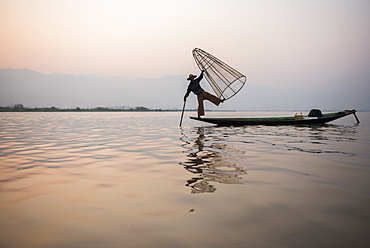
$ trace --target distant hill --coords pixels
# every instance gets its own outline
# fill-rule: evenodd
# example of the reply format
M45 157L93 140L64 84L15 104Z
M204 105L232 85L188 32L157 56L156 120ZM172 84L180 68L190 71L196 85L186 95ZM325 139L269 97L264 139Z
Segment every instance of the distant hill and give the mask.
M85 108L108 107L119 107L134 108L138 106L142 106L152 109L165 109L182 108L183 99L187 86L186 75L165 76L160 78L152 79L141 78L137 79L115 76L93 75L53 74L45 74L25 69L0 69L0 106L8 106L20 103L27 107ZM205 103L206 109L239 110L308 110L312 108L319 108L323 110L336 110L351 109L366 110L370 108L370 101L368 95L370 91L370 84L366 81L367 77L351 78L351 83L346 84L342 82L346 87L327 88L323 87L310 88L310 84L303 87L289 88L277 85L273 87L265 85L261 82L248 82L236 96L217 107L209 103ZM196 96L191 95L187 103L187 108L197 108ZM206 90L210 90L206 82L202 80L202 85Z
M173 108L182 104L182 99L186 85L186 76L167 76L156 79L132 79L121 77L94 75L49 74L45 74L25 69L18 70L12 69L0 69L0 106L6 106L17 103L21 103L25 106L32 107L38 107L53 106L63 108L77 107L90 108L101 106L107 107L120 106L134 107L139 106L148 106L154 108Z

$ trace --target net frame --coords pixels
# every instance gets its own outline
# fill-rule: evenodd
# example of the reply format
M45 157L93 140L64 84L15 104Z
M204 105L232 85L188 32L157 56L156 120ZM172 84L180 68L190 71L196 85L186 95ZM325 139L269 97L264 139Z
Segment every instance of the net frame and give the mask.
M197 65L200 70L204 70L204 74L207 81L215 93L220 99L227 100L237 94L242 88L247 81L247 77L241 73L219 59L207 52L199 48L195 48L192 52L195 61ZM220 85L221 83L225 85Z

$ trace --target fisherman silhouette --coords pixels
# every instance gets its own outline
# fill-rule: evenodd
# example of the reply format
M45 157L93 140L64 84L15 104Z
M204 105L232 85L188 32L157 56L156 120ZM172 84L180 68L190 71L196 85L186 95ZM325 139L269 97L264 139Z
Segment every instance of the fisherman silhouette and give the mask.
M217 97L205 91L200 85L200 81L202 80L203 76L204 70L202 70L200 75L198 78L196 75L190 74L187 80L191 80L188 86L187 91L184 97L184 101L186 101L187 97L189 96L190 92L192 92L197 96L198 104L198 117L204 116L205 115L204 110L204 105L203 100L208 100L218 106L218 105L224 101L224 100Z

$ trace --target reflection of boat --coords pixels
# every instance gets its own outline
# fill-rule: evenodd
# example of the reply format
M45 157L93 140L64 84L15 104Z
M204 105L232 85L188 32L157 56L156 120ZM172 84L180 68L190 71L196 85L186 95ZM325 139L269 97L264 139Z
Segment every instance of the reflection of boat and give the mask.
M189 117L192 119L196 120L210 123L215 124L221 126L231 126L254 125L302 125L323 124L343 117L352 114L354 115L358 123L360 123L356 115L356 110L347 110L338 112L323 114L322 115L320 110L311 110L308 116L297 115L290 117L273 117L251 118L209 118Z

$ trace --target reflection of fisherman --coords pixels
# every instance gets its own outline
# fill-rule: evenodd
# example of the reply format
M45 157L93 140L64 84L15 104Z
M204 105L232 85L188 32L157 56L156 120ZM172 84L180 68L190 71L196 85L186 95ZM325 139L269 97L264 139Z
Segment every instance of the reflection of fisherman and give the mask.
M201 127L197 129L198 136L194 143L192 151L187 155L188 159L182 164L186 170L196 175L188 180L186 186L191 188L191 193L204 193L206 192L211 193L216 191L216 186L212 184L215 182L225 184L240 184L241 175L248 174L243 168L224 160L221 151L225 149L225 145L214 143L205 136L204 129L205 128ZM209 144L205 144L206 141Z
M205 115L204 110L204 106L203 102L204 100L208 100L218 106L220 103L224 101L213 95L207 92L200 86L200 82L202 79L204 70L203 70L198 78L196 78L196 75L190 74L187 80L190 80L189 87L188 85L187 91L184 97L184 101L186 101L186 99L189 95L191 91L192 92L196 95L197 95L198 103L198 117L204 116Z

